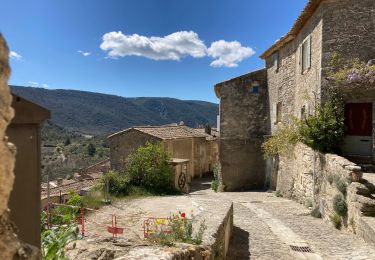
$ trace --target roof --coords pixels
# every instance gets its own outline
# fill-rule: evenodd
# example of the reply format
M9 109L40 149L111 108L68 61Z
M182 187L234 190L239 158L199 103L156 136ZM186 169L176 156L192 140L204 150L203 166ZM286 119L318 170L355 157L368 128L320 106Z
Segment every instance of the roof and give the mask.
M11 122L15 124L39 124L43 122L45 120L50 118L50 112L49 110L34 103L22 97L16 95L12 93L13 98L12 102L12 106L15 112L15 115Z
M219 130L218 132L217 128L211 128L211 134L207 134L205 128L196 128L195 130L202 134L206 135L206 140L211 141L216 140L220 135Z
M319 6L324 0L309 0L307 4L297 19L289 32L277 41L268 49L260 56L263 60L271 55L277 50L283 46L287 43L293 40L298 34L306 23L311 17Z
M121 135L132 130L136 130L157 138L163 140L178 139L195 137L199 137L203 138L207 137L207 134L201 133L198 131L192 128L182 125L167 125L163 126L145 126L133 127L113 134L107 137L110 138L114 137L120 135Z

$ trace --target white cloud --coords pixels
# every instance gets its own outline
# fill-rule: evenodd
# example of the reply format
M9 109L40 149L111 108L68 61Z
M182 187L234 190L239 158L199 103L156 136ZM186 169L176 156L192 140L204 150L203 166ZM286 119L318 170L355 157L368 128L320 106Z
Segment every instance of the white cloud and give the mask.
M32 81L27 82L33 86L33 87L44 88L49 88L48 84L44 83L40 83Z
M100 46L101 49L108 52L108 56L113 58L129 56L141 56L155 60L179 60L186 56L191 56L195 58L200 58L206 56L207 49L203 41L199 38L198 34L192 31L182 31L173 33L163 37L150 37L142 36L137 34L129 35L124 34L120 31L118 32L111 32L104 34L102 43Z
M22 56L16 52L14 51L10 51L9 54L9 56L11 59L20 60L22 59Z
M76 51L79 53L86 57L86 56L90 56L92 54L89 52L87 52L79 50L80 51Z
M240 62L246 58L253 56L256 52L250 47L244 47L237 41L228 42L223 40L219 40L212 43L208 51L208 55L215 59L209 66L216 67L237 67L239 62Z
M179 60L186 56L190 56L194 58L200 58L208 56L215 60L209 66L216 67L237 67L239 62L254 55L255 51L250 47L243 47L240 42L236 41L229 42L222 40L213 42L209 48L205 45L204 41L199 38L198 34L192 31L182 31L173 33L163 37L149 37L136 34L131 35L127 35L120 32L110 32L103 35L100 48L107 53L109 58L116 58L128 56L140 56L155 60Z

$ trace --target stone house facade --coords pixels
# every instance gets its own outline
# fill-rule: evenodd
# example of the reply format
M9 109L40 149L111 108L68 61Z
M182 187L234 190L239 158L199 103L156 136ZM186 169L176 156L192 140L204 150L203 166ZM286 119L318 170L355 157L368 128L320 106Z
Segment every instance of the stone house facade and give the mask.
M264 170L266 166L261 149L261 145L264 140L264 136L269 134L270 130L269 125L269 112L266 70L265 69L247 74L216 85L215 88L216 95L220 98L220 145L219 150L223 182L225 190L264 188L265 178Z
M218 142L217 137L199 130L182 125L173 124L164 126L149 126L133 127L113 134L108 137L110 141L110 158L111 168L122 172L127 157L138 148L144 145L148 142L161 142L167 152L169 152L173 159L179 159L188 160L187 167L187 172L190 178L200 177L206 173L211 172L215 163L218 161Z
M291 178L287 171L284 179L281 165L288 165L288 160L280 161L275 165L261 159L261 153L260 145L253 145L254 151L247 151L249 145L245 140L241 143L231 142L227 143L228 137L234 140L241 140L246 136L250 138L253 143L262 140L265 136L274 134L280 124L289 124L293 117L301 118L307 114L314 112L315 108L327 99L330 82L327 78L327 72L330 68L331 57L336 53L345 59L359 59L366 62L375 58L375 0L310 0L289 32L264 52L260 57L265 60L265 68L262 72L262 80L253 77L261 72L256 71L216 85L215 91L220 101L220 161L222 165L223 184L228 190L241 189L245 187L264 187L276 182L275 177L279 183ZM346 108L352 113L352 117L346 119L347 124L353 118L357 118L366 125L370 125L370 130L356 135L347 134L343 148L345 155L373 162L375 158L375 116L375 90L356 90L345 93ZM235 157L229 156L228 151L236 146L241 155ZM254 103L253 86L259 84L257 96L258 100ZM264 182L255 185L254 179ZM258 133L257 137L253 136L254 131ZM257 163L249 163L255 160Z

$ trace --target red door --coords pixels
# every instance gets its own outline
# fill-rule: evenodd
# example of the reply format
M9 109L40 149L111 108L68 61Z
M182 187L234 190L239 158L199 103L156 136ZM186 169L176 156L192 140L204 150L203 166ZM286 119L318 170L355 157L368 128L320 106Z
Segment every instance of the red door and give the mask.
M349 103L345 105L345 116L346 134L354 136L372 136L372 103Z
M359 156L371 156L372 154L372 103L349 103L345 105L345 119L346 133L345 142L343 147L343 151L348 155Z

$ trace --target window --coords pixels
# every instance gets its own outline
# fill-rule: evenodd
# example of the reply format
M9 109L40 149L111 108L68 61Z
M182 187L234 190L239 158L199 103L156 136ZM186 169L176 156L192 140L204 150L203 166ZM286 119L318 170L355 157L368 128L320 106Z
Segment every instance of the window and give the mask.
M282 118L282 102L278 102L276 106L276 124L280 122L281 122Z
M308 36L304 41L302 44L301 57L302 63L301 61L302 69L302 73L306 72L311 66L311 36Z
M305 105L301 107L301 119L306 119L306 106Z
M257 94L255 93L259 93L259 86L253 86L251 90L251 92Z
M271 118L273 118L273 122L275 125L279 123L280 121L281 123L282 117L282 102L278 102L277 104L273 104L272 113Z
M280 63L280 56L279 51L277 51L272 55L273 65L274 69L275 67L276 72L278 72L281 64Z
M251 93L259 93L259 91L260 83L257 81L253 81L251 85Z

